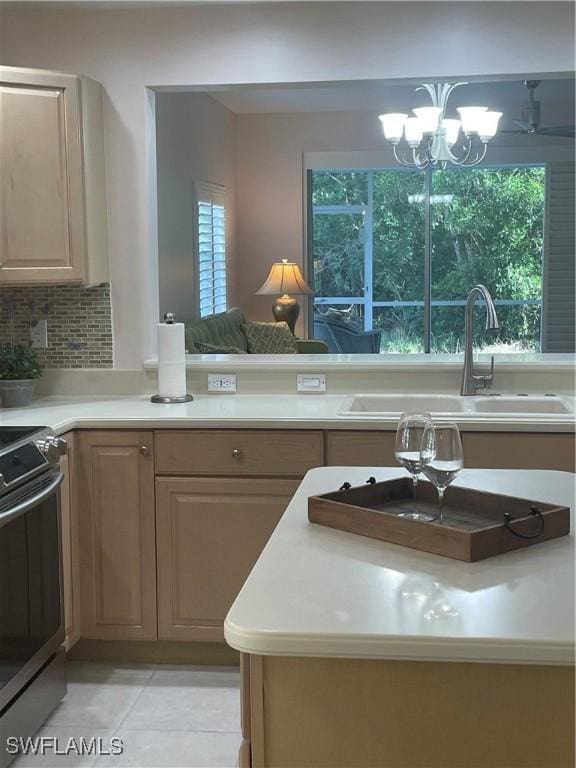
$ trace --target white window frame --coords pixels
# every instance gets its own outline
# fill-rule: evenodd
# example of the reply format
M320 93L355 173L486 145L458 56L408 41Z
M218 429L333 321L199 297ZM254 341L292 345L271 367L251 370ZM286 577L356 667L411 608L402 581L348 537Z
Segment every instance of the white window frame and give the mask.
M195 315L197 319L209 317L222 311L227 311L229 304L228 285L229 269L229 249L230 245L229 226L229 208L226 190L225 186L203 181L195 181L193 185L194 219L194 275ZM209 314L202 315L201 311L200 252L200 236L199 207L200 203L207 203L213 206L221 206L224 210L225 215L224 248L225 278L224 301L223 306L218 306L215 301L213 311ZM214 253L212 259L214 266Z

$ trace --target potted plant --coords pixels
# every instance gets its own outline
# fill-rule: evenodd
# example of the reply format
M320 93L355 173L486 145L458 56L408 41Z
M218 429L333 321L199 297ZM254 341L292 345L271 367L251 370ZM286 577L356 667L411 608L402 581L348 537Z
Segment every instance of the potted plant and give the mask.
M30 345L9 342L0 344L0 401L3 407L19 407L27 405L32 401L36 379L40 378L42 374L39 359L35 350Z

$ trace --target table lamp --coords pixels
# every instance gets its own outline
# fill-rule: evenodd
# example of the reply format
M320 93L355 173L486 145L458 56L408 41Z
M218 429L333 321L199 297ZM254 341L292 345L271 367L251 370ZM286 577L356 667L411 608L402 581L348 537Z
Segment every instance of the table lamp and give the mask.
M313 295L313 292L304 279L300 269L296 263L290 262L286 259L278 263L274 263L266 280L256 293L260 295L279 295L272 307L274 317L277 322L286 322L294 335L295 325L300 312L300 307L298 301L288 294Z

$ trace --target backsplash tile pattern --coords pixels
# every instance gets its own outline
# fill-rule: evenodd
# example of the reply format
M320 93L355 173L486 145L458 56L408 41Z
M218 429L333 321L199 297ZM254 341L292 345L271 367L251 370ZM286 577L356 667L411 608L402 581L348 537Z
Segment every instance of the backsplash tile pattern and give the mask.
M113 346L110 285L105 284L91 287L69 285L0 287L0 341L10 341L12 325L16 342L28 342L30 324L36 319L46 318L48 322L48 348L37 350L44 368L111 368L113 364Z

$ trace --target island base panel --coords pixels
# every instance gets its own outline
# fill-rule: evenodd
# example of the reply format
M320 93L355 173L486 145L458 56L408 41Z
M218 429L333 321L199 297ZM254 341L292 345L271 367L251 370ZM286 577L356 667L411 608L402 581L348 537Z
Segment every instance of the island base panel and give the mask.
M275 657L250 657L250 722L251 768L469 768L568 768L574 765L574 670L570 667L522 665Z

